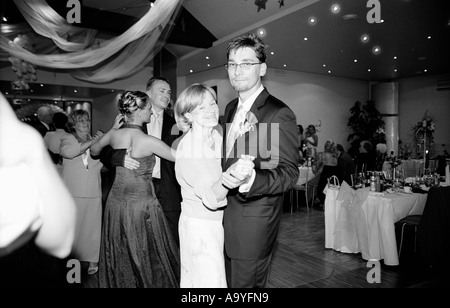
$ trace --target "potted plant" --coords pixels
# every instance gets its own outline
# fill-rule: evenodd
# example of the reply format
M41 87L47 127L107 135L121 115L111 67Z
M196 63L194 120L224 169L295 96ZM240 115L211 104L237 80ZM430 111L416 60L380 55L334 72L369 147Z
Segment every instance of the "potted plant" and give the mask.
M351 146L348 152L354 158L359 152L359 145L361 141L366 140L370 141L374 147L380 143L386 143L386 137L384 131L384 126L385 124L379 111L376 109L374 101L370 100L364 104L358 101L350 108L350 116L347 125L352 131L349 135L347 139Z

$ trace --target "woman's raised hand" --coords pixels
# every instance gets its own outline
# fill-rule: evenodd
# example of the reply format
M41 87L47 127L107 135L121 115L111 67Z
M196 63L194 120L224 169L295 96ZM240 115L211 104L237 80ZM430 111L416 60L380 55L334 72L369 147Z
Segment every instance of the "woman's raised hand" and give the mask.
M114 121L112 128L114 129L118 129L123 125L124 121L124 115L119 113L115 118Z

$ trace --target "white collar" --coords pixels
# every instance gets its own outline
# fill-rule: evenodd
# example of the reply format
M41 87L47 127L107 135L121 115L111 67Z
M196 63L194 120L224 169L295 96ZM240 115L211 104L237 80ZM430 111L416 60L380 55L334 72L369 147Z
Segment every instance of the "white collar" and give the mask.
M162 118L162 117L164 113L164 109L158 112L155 112L154 110L153 114L154 116L158 118Z
M49 131L50 129L50 128L48 124L44 122L40 121Z
M264 89L263 85L261 84L257 91L256 91L247 99L243 102L242 101L240 97L239 100L239 104L243 104L242 105L245 111L249 111L251 108L254 102L259 95Z

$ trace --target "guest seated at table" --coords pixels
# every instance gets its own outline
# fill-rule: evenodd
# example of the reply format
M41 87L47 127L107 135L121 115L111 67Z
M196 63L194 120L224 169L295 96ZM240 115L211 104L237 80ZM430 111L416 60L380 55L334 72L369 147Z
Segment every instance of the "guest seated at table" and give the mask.
M355 164L352 157L346 152L341 144L337 144L336 146L336 150L338 159L337 161L338 167L338 174L337 176L340 182L345 181L350 185L352 185L351 179L351 175L356 173L355 172Z
M373 171L375 170L375 156L373 152L373 147L370 141L366 140L364 140L360 142L359 153L356 158L355 161L356 168L356 172L360 172Z

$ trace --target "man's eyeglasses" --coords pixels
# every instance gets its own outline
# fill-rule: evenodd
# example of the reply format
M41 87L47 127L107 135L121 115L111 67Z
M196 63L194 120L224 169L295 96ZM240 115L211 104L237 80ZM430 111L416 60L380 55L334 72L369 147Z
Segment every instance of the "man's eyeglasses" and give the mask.
M235 63L231 63L225 64L225 69L230 70L234 70L238 68L238 67L244 70L246 70L250 69L250 67L254 65L261 64L261 62L256 62L258 63L241 63L239 64Z

